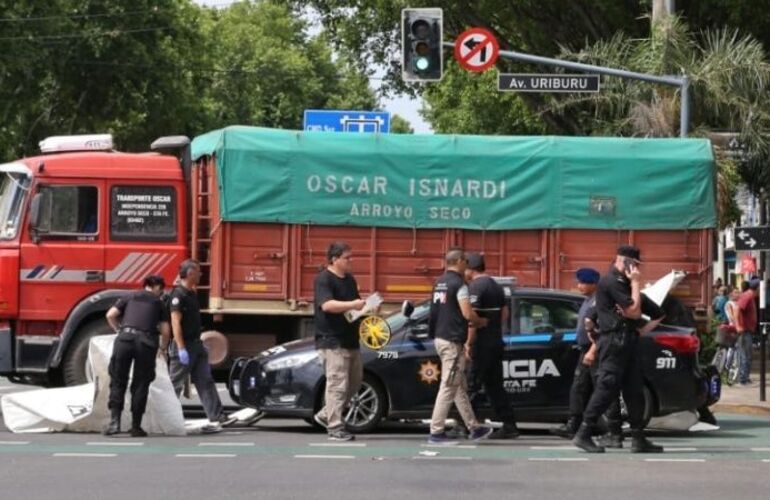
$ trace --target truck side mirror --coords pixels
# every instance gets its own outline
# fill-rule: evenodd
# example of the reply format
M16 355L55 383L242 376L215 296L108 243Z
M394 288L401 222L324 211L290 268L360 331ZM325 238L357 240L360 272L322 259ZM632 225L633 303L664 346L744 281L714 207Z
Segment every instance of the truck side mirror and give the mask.
M50 193L47 191L42 191L35 194L30 203L29 216L29 227L31 231L33 240L36 244L39 240L39 234L42 233L48 232L48 228L41 228L41 219L42 205L50 200Z

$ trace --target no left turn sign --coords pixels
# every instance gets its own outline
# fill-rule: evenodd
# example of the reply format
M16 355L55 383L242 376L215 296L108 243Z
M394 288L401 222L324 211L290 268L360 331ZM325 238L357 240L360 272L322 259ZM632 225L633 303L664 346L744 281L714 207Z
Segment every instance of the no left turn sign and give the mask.
M499 45L493 34L488 30L481 28L473 28L464 32L456 39L454 49L455 57L463 68L470 71L482 72L488 69L494 65L499 55Z

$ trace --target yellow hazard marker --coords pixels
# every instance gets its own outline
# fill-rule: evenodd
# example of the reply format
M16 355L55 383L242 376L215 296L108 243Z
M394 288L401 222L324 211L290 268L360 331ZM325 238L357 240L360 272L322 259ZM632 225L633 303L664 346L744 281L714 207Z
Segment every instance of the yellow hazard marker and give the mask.
M378 350L386 346L389 342L391 338L391 332L390 327L384 319L378 316L372 315L366 317L360 322L359 329L360 341L367 347L374 350Z

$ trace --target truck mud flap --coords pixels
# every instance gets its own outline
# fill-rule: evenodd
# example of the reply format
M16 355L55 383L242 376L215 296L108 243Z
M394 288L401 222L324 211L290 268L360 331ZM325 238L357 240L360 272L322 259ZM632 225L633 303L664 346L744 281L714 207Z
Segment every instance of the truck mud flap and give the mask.
M241 404L240 397L241 388L240 383L240 378L242 371L249 358L241 357L235 360L231 368L227 385L230 397L236 404Z

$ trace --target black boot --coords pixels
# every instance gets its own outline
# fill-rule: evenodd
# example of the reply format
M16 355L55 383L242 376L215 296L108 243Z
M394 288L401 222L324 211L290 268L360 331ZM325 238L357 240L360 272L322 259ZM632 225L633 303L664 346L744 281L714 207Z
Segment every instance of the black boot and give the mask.
M131 437L146 437L147 433L141 427L142 416L140 414L138 417L136 416L133 417L132 426L130 432Z
M590 426L583 422L577 431L572 441L575 446L589 453L604 453L605 449L594 442L592 438L592 431Z
M622 433L610 432L600 437L597 441L598 445L607 448L622 449L623 445L623 437Z
M505 422L502 427L497 429L490 435L490 439L515 439L520 436L520 432L515 422Z
M571 416L566 423L558 427L552 428L550 429L550 433L557 436L567 439L573 439L578 429L579 425L579 420Z
M106 436L111 436L120 433L121 421L121 415L122 411L113 410L111 413L111 419L109 423L102 432Z
M664 451L663 447L650 442L644 435L643 431L633 431L632 437L631 452L634 453L663 453Z

